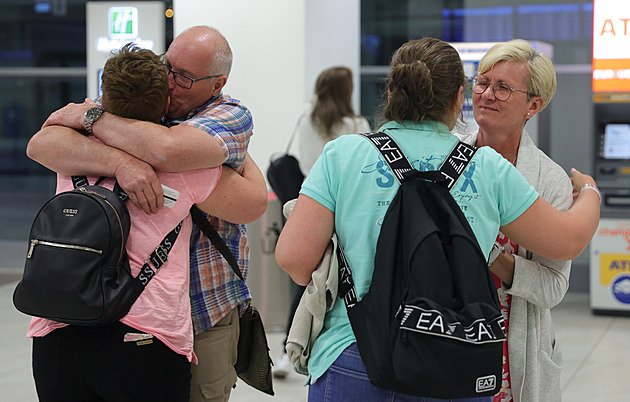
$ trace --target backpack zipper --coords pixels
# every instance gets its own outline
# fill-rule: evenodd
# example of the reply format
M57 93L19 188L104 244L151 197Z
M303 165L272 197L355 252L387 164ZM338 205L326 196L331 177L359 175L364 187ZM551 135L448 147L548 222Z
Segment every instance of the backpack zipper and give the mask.
M100 197L104 199L107 197L97 192L86 189L83 187L79 187L75 189L77 190L86 193L92 194Z
M70 244L65 244L46 241L35 239L31 239L30 243L30 247L27 255L27 259L31 258L33 252L36 245L44 245L54 247L85 251L91 252L99 254L102 254L102 250L97 249L89 247Z

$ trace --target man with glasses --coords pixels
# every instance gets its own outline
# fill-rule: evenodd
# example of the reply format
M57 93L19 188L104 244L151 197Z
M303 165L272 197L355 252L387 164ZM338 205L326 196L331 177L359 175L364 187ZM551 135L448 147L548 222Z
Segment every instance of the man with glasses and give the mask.
M106 112L94 112L94 103L70 104L51 115L43 126L60 125L80 130L87 128L105 144L98 144L75 133L47 131L45 135L37 134L29 141L28 156L55 171L70 174L92 174L115 176L132 201L149 213L155 213L163 202L161 186L153 170L178 171L216 166L224 164L238 171L242 169L253 127L250 111L238 101L222 93L231 69L232 53L227 40L216 29L196 25L176 37L162 58L169 75L170 103L164 124L160 125L121 118ZM195 351L200 363L192 369L191 401L226 401L237 378L234 368L239 332L239 310L244 311L251 298L248 288L233 272L229 265L206 237L196 230L191 241L191 300L195 333ZM210 222L225 241L237 260L242 273L247 276L249 248L244 225L236 225L210 216ZM234 209L243 212L243 221L260 216L266 208L266 187L253 182L251 191L259 194L259 203L233 204ZM85 172L87 165L93 170Z
M569 178L562 168L536 147L525 129L526 123L549 104L556 90L556 74L551 60L522 39L493 45L480 61L477 76L473 78L472 89L473 114L480 130L467 136L460 136L463 141L478 146L490 146L512 163L545 200L561 211L565 211L572 205L572 186ZM571 262L546 259L530 252L499 233L496 244L496 252L491 253L489 262L496 284L506 325L507 341L504 345L502 387L493 401L561 401L560 369L562 361L553 329L550 309L560 303L568 289Z

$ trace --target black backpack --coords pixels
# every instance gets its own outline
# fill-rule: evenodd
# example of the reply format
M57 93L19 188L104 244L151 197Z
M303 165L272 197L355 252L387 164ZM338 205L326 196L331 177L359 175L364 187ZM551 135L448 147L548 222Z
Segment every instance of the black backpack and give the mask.
M130 217L125 203L127 196L116 183L113 191L98 185L103 178L90 187L85 176L72 176L74 190L59 193L50 199L39 211L32 225L23 275L13 294L13 303L18 310L28 315L46 318L63 323L86 326L104 326L115 322L126 315L149 281L166 261L181 227L181 222L164 239L147 260L136 278L132 276L126 249L130 226ZM154 265L155 270L150 267L148 261Z
M361 356L366 366L370 382L379 387L410 395L440 398L454 398L488 396L498 393L501 384L503 343L505 339L504 320L500 310L497 292L485 258L465 217L449 191L472 157L476 149L459 141L439 171L421 172L413 169L396 143L385 133L363 134L377 147L402 185L386 212L377 243L372 280L367 294L358 302L352 279L352 274L342 250L338 251L340 272L339 295L344 299Z
M288 201L298 197L304 177L300 169L298 160L287 152L282 154L272 155L267 172L267 179L272 189L279 199L281 206Z
M301 187L304 180L304 176L300 168L299 161L293 155L289 154L291 146L301 122L305 117L303 114L298 120L294 128L287 146L286 150L282 153L273 154L270 159L269 166L267 170L267 178L270 186L280 201L281 207L287 202L293 199L298 198ZM284 223L284 215L282 217Z

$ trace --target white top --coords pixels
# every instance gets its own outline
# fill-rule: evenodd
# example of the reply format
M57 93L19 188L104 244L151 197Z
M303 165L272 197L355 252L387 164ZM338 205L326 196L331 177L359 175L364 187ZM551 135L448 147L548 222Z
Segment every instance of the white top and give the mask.
M368 121L363 116L344 117L342 123L334 126L332 132L332 138L326 139L319 134L312 122L310 116L313 109L313 104L309 104L307 108L299 118L296 129L296 135L298 143L298 155L297 155L302 173L307 176L315 162L322 153L324 147L327 142L340 136L345 134L366 133L371 131Z

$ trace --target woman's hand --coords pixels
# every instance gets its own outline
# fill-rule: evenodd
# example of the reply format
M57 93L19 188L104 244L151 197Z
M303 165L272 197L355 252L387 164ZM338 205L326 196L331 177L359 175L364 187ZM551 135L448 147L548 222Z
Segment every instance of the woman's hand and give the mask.
M581 173L576 169L572 167L571 172L572 176L571 181L573 185L573 200L577 199L582 191L586 187L593 189L592 191L596 192L599 197L601 203L601 194L597 188L595 180L590 176L586 174Z

